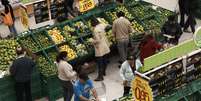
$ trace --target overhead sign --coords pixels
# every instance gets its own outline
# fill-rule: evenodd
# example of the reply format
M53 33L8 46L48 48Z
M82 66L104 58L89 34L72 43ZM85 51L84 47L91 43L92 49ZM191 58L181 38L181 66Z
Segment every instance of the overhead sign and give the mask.
M201 48L201 27L199 27L194 34L194 41L197 46Z
M79 8L80 12L85 12L89 10L94 8L95 7L95 3L94 0L79 0Z
M141 76L140 77L139 73L136 73L134 80L132 82L132 94L135 100L136 101L153 101L153 95L151 87L150 88L149 84L148 80L147 80Z

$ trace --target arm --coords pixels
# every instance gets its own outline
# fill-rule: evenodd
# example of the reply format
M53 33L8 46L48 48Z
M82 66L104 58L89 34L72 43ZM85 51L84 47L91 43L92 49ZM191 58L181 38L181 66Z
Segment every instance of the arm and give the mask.
M85 97L84 98L81 94L80 97L79 95L80 101L91 101Z
M95 34L92 41L93 44L97 44L100 43L101 38L98 33L95 33Z
M124 65L121 65L120 71L120 75L124 82L126 80L124 76L125 72Z
M134 31L132 27L132 23L131 25L130 21L128 21L128 29L129 33L135 32Z
M114 21L112 28L112 33L116 39L116 25Z
M64 71L66 75L68 78L72 78L76 76L76 72L72 70L71 71L72 66L66 63L65 62L65 66L64 64L65 68Z
M96 100L98 100L98 96L96 90L94 89L92 89L93 96L94 96Z
M15 75L16 71L16 66L14 65L14 61L10 67L9 72L12 74L10 75Z

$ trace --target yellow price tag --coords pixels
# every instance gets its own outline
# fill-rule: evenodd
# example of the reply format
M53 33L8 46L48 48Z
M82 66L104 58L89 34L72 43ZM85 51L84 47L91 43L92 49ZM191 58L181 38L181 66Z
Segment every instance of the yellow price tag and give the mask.
M132 82L132 94L135 100L136 101L153 101L153 96L151 87L149 86L149 82L143 78L137 75L136 75L134 80Z
M95 3L94 0L79 0L79 8L80 12L84 12L94 8L95 7Z

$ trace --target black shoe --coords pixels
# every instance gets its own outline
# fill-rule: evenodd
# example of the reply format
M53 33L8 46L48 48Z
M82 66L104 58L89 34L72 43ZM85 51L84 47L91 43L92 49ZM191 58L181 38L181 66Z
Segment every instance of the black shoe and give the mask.
M103 81L105 79L101 78L97 78L93 81Z
M121 66L121 65L119 65L118 67L120 70Z
M103 76L106 76L106 73L103 73Z
M184 29L183 32L190 33L192 32L186 29Z

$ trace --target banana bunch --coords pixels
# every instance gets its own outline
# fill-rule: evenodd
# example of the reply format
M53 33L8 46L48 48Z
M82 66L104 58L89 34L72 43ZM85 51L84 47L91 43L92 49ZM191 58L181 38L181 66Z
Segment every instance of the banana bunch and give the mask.
M89 28L81 21L79 21L77 22L73 25L81 31L81 32L85 32L85 29Z
M64 41L65 40L63 36L61 34L60 30L59 30L56 28L53 29L48 31L48 33L51 37L53 41L57 44L58 44Z
M71 60L75 59L77 56L76 52L67 45L62 45L64 46L59 47L60 51L66 51L67 53L68 62L70 60Z
M131 23L134 30L138 32L144 32L144 30L143 26L142 26L138 23L136 21L132 21Z

